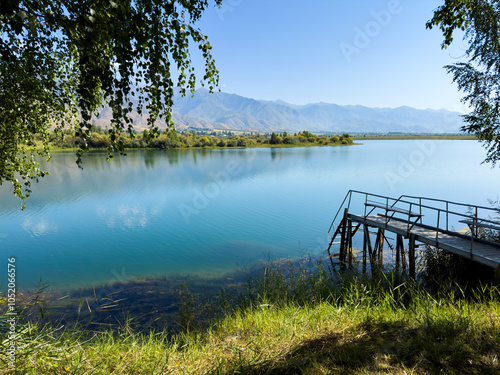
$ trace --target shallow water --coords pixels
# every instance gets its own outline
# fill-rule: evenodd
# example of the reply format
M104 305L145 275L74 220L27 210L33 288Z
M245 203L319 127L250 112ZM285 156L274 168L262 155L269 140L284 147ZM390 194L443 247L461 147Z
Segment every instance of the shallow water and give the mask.
M328 244L327 230L349 188L396 197L402 194L425 196L488 206L488 199L498 199L500 183L500 169L480 164L486 153L476 141L367 141L360 146L296 148L201 150L143 151L129 152L126 157L116 157L109 164L102 153L85 154L83 171L76 167L74 154L55 154L51 162L42 166L50 171L50 175L34 186L25 211L19 209L20 204L7 185L0 187L0 250L6 270L7 257L15 257L18 288L25 289L36 287L41 280L58 291L144 278L183 275L221 277L226 273L266 258L294 258L306 254L321 255Z

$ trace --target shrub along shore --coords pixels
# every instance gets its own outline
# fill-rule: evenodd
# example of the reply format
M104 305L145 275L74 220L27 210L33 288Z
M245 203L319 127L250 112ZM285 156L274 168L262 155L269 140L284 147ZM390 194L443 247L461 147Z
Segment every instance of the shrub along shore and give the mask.
M375 373L408 374L443 373L454 374L500 374L500 296L498 285L479 283L465 292L452 282L442 282L437 290L424 281L416 283L388 270L374 277L349 272L341 274L332 272L323 260L305 259L301 262L269 262L250 274L247 280L237 287L220 289L218 294L207 297L190 293L186 287L180 291L177 323L180 331L172 336L164 330L139 331L131 317L110 328L90 330L78 325L45 324L42 319L17 323L15 372L8 368L7 339L2 342L0 373L39 374L298 374L358 374ZM2 333L6 333L7 325L1 324Z
M164 132L153 139L148 139L148 130L132 136L121 136L118 141L122 144L124 149L174 149L197 148L224 148L269 147L328 146L353 144L353 140L348 133L337 135L316 135L307 131L291 134L286 132L280 133L237 135L230 131L196 133L196 131L190 132ZM66 132L62 138L55 134L51 135L50 140L51 148L62 149L75 149L79 147L81 140L74 132ZM101 128L92 126L91 135L87 145L89 149L107 149L112 143L110 137Z
M347 133L335 135L318 135L305 131L297 133L269 133L263 134L228 131L200 131L169 132L164 132L152 140L148 140L147 131L136 133L133 137L123 136L118 139L126 150L141 149L178 149L201 148L205 149L238 148L295 147L328 146L334 146L360 144L355 142L367 140L475 140L474 136L459 134L363 134L351 135ZM62 138L54 133L50 138L50 144L51 152L66 151L78 151L81 140L74 132L66 131ZM93 126L91 130L91 136L87 145L90 150L107 150L111 145L111 140L103 129Z

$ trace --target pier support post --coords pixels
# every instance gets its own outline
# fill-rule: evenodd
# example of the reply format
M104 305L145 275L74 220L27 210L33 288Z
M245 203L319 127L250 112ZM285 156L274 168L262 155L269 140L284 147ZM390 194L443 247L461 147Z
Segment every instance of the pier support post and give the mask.
M378 264L379 268L382 268L383 264L383 251L385 235L385 229L382 229L382 228L378 230L377 242L378 252Z
M399 276L401 269L402 257L402 253L404 250L403 235L399 234L398 234L396 238L396 274Z
M369 229L367 225L365 223L364 228L364 233L365 243L367 247L369 260L370 260L370 265L372 276L374 275L374 259L371 243L369 235Z
M409 239L409 249L408 253L409 261L409 273L410 279L414 281L416 276L415 265L415 234L411 233L410 232Z
M369 238L366 237L369 236L369 235L366 224L365 226L364 224L364 231L363 236L364 234L363 241L363 253L362 258L363 256L362 263L362 271L364 275L366 273L367 253L367 241L369 241Z
M346 243L346 233L347 225L348 209L346 208L345 207L344 214L342 221L342 225L341 240L339 256L340 268L341 270L345 270L346 266Z
M347 231L347 246L349 269L353 269L353 258L352 239L353 234L352 229L352 222L353 221L349 220L347 222L348 226Z
M341 221L339 225L335 231L334 234L331 239L328 249L327 249L331 264L332 268L332 272L335 271L335 265L333 262L333 257L336 255L332 255L330 250L331 248L334 244L335 238L336 240L337 235L341 233L341 230L343 226L343 222Z

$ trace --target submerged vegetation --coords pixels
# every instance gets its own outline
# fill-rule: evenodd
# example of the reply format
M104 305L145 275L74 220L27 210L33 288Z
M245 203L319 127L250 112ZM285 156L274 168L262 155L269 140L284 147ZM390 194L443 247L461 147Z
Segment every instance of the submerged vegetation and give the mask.
M176 132L171 130L163 133L152 140L146 129L144 132L136 134L132 137L124 136L119 139L125 149L163 149L186 148L223 148L246 147L276 147L299 146L338 145L348 145L354 142L348 133L338 135L316 135L307 131L291 134L285 132L281 133L257 134L247 134L235 135L232 131L206 132L196 133L196 131L188 132ZM112 143L111 137L99 127L93 126L87 145L89 149L108 149ZM62 139L54 134L50 139L50 146L60 148L79 148L81 139L72 132L67 131Z
M18 321L16 343L17 347L16 372L22 374L291 374L370 373L422 374L427 373L493 374L500 372L500 289L493 284L481 283L464 293L458 286L444 281L437 292L428 291L424 283L401 279L389 269L373 278L353 272L332 274L326 263L320 260L306 259L299 261L269 262L248 273L246 281L237 286L222 288L214 295L192 293L186 286L180 290L176 323L179 330L173 335L166 329L141 330L130 316L112 327L93 329L77 324L46 323L43 319ZM3 340L0 373L8 373L6 350ZM0 329L6 333L5 322Z

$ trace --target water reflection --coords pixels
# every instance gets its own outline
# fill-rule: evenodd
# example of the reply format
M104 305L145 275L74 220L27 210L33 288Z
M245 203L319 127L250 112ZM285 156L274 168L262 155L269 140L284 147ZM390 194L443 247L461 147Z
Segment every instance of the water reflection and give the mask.
M144 151L131 151L124 157L117 156L108 163L105 153L90 153L84 156L84 170L78 169L73 153L55 154L50 163L42 162L42 168L47 168L51 174L34 186L25 211L19 211L19 202L7 186L0 186L0 251L19 258L21 289L34 285L42 278L55 287L88 286L105 283L119 269L136 278L159 276L174 272L217 275L264 258L270 254L276 257L297 257L305 253L318 254L328 245L327 232L334 214L349 189L366 190L376 194L396 196L403 194L426 196L487 205L487 198L496 198L500 181L500 172L481 165L483 150L475 141L453 141L441 143L410 176L402 175L397 184L389 185L385 175L389 172L398 173L402 158L409 161L407 155L416 145L407 141L375 141L362 146L305 148Z
M156 152L150 151L145 151L144 154L144 160L146 168L150 169L154 168L155 164L156 154Z
M165 186L180 189L194 185L204 186L213 182L215 177L228 169L234 170L230 177L232 184L244 180L251 180L254 176L269 173L280 175L292 167L295 162L303 162L303 157L308 155L305 150L295 149L295 156L287 149L271 149L270 159L274 160L278 154L280 159L286 154L288 160L282 160L282 165L278 168L269 165L269 149L255 150L223 150L201 149L202 150L138 151L127 152L126 156L115 155L110 161L106 161L106 153L93 152L85 155L83 159L83 169L79 169L75 162L75 155L65 153L55 154L50 163L42 162L41 167L49 172L49 175L33 185L33 193L28 202L28 206L43 205L50 205L57 201L57 203L71 202L88 195L114 195L128 190L141 191L146 186L150 189L160 189ZM0 193L8 202L0 207L0 212L19 204L16 199L10 199L9 192L2 186Z
M271 155L271 159L274 161L278 156L279 158L280 160L283 154L283 150L280 148L270 148Z

